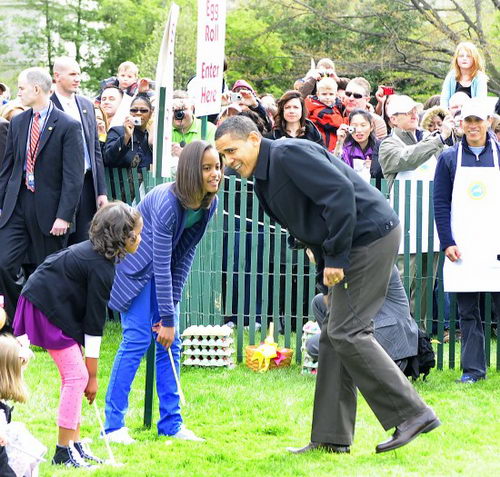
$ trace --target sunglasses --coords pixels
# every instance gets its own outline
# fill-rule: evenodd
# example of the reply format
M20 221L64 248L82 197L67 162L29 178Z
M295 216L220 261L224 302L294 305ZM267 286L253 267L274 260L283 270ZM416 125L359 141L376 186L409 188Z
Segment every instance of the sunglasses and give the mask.
M364 95L357 93L356 93L345 91L345 96L350 97L352 96L353 97L356 99L360 99L364 97Z
M144 108L131 108L130 111L130 113L143 113L143 114L151 112L149 111L151 110Z

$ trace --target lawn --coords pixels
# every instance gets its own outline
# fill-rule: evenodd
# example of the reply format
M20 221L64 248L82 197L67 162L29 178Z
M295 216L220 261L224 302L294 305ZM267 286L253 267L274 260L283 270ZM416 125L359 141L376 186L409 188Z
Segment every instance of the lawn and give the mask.
M426 382L416 382L416 388L437 413L444 424L432 433L420 437L405 447L387 454L375 455L375 446L388 436L378 423L360 395L356 434L350 455L333 455L316 452L303 456L289 455L284 447L306 444L309 437L315 377L301 374L298 366L258 375L240 364L236 369L183 369L182 382L187 401L183 414L187 426L207 439L207 443L188 443L157 436L155 428L145 429L142 425L144 389L144 365L140 369L133 388L127 424L137 442L134 446L112 445L116 458L125 465L119 469L104 465L90 474L94 476L188 476L192 477L247 476L257 477L378 476L500 476L499 442L500 430L500 373L491 369L487 380L472 386L462 386L454 383L458 370L432 371ZM59 376L47 352L39 351L25 373L31 393L29 403L15 406L14 419L25 422L29 429L49 448L48 457L52 458L57 434L55 422L59 390ZM99 407L103 412L105 392L114 355L120 339L119 325L111 323L107 326L100 363ZM82 435L94 438L93 449L97 455L106 456L105 444L98 437L98 427L93 408L84 403ZM46 463L41 466L41 477L88 475L88 472L56 467Z

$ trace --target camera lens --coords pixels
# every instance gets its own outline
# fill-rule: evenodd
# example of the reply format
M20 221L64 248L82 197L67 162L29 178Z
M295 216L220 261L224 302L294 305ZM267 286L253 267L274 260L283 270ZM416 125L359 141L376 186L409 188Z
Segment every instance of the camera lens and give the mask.
M184 110L175 110L174 113L174 118L177 120L183 120L185 116L185 114Z

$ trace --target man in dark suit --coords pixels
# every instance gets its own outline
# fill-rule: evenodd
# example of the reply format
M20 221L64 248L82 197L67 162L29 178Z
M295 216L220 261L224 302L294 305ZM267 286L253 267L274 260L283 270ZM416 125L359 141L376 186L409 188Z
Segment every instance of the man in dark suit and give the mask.
M4 294L7 313L12 321L20 290L16 280L16 275L28 249L35 265L39 265L48 255L66 246L69 227L74 218L83 183L84 156L81 127L79 123L53 106L50 100L51 76L41 68L30 68L20 73L18 81L19 97L23 105L30 108L12 119L9 130L5 154L0 174L0 294Z
M88 231L90 222L98 207L107 204L106 187L104 173L104 169L98 137L96 120L93 105L87 98L76 94L80 84L81 76L80 67L76 61L67 57L55 58L53 70L54 74L55 90L51 97L51 101L59 109L65 112L81 123L83 134L85 161L85 168L81 171L84 175L84 183L75 221L75 231L69 235L69 244L78 243L88 239Z
M9 121L1 117L0 118L0 166L1 166L3 159L4 154L5 152L5 148L8 130L9 128Z
M392 438L376 447L376 452L383 452L403 446L422 433L431 431L441 424L432 409L426 406L408 380L375 339L373 335L372 319L383 304L400 241L400 228L397 216L379 191L365 182L354 170L313 142L290 139L272 141L262 138L256 126L249 118L234 116L223 122L216 131L216 147L227 165L245 178L253 176L254 189L265 212L273 219L287 229L290 234L313 251L318 265L323 271L323 282L329 289L330 317L321 334L311 442L303 448L288 448L291 453L302 453L317 449L340 453L349 453L354 433L356 413L356 388L360 390L384 429L396 428Z

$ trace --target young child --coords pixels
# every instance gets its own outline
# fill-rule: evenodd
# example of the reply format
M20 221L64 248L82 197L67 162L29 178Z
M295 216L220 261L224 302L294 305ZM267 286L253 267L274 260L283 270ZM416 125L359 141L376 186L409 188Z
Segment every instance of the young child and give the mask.
M31 353L28 346L24 346L10 334L1 334L0 339L0 476L4 477L29 476L38 476L38 466L47 449L31 435L22 423L11 423L12 408L1 400L11 400L17 402L25 402L27 398L27 392L23 378L23 369L29 360ZM0 330L5 323L5 312L0 307Z
M138 77L139 71L137 65L131 61L127 61L120 64L118 68L117 78L118 80L118 86L123 92L128 94L132 96L136 94L138 86Z
M444 81L441 94L440 106L448 110L449 98L457 92L465 92L470 98L487 96L487 84L488 78L484 72L485 70L484 60L476 46L472 43L468 42L460 42L456 48L451 64L450 70Z
M343 117L340 108L336 102L337 82L332 78L326 77L317 83L317 96L307 96L305 103L308 113L308 119L314 123L322 135L325 145L331 153L335 148L337 140L337 129L342 124L347 123L348 119Z
M58 420L59 432L58 441L52 463L73 467L91 467L86 461L101 463L80 440L80 425L82 401L84 394L91 405L94 400L98 389L97 380L97 366L110 291L113 282L116 262L124 258L127 253L135 253L141 240L142 219L138 211L121 202L113 202L99 209L91 222L88 240L50 255L29 278L21 293L14 320L14 335L27 335L31 343L46 349L59 369L62 381ZM81 346L85 347L85 362L82 356Z
M160 417L157 425L158 433L186 440L203 440L184 427L179 404L179 396L174 373L167 350L171 351L177 374L180 370L180 340L178 332L179 306L183 289L191 267L197 245L201 239L217 207L217 193L221 179L221 160L215 148L205 141L193 141L184 147L180 156L175 183L159 185L149 192L139 204L138 208L144 219L143 242L135 256L128 256L117 268L109 305L114 310L121 312L123 338L115 358L106 396L106 415L105 430L109 441L130 445L134 441L124 424L128 406L128 398L134 378L141 361L149 346L154 332L156 337L156 378Z

